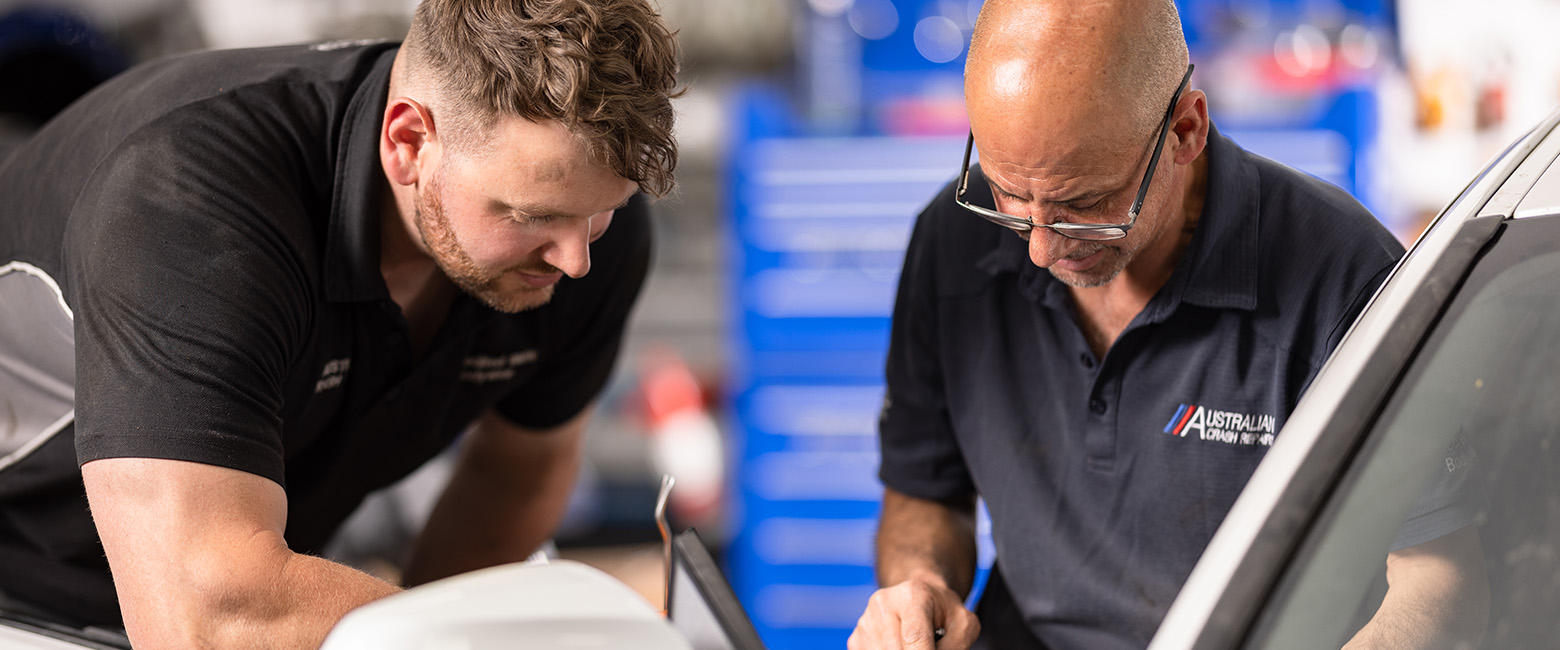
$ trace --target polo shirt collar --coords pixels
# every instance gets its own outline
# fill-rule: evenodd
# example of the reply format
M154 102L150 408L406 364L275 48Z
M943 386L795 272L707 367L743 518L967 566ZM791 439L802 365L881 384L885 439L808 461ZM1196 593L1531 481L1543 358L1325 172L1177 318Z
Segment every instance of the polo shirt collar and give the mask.
M380 270L380 212L384 182L378 154L378 136L387 100L389 76L397 48L392 47L380 53L350 99L344 115L335 149L336 161L325 256L323 261L326 299L335 302L354 302L386 300L389 294Z
M1191 241L1169 282L1145 309L1146 315L1157 321L1183 302L1207 307L1252 310L1258 305L1258 225L1260 189L1256 169L1251 157L1211 125L1205 154L1208 158L1208 179L1202 214ZM1029 261L1026 242L1018 237L1001 236L993 248L976 262L977 268L993 276L1012 271L1019 275L1018 289L1027 297L1054 309L1070 308L1071 298L1066 286ZM969 192L990 192L985 183L971 182Z
M1260 183L1253 158L1210 124L1207 149L1208 161L1207 187L1201 218L1170 284L1183 302L1211 308L1254 310L1258 302Z

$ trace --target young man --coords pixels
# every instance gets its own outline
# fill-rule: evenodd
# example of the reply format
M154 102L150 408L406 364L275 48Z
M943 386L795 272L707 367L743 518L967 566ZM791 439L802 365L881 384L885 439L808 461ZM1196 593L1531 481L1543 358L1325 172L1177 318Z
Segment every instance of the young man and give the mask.
M931 649L935 628L945 630L938 650L970 647L1088 649L1143 647L1309 381L1394 264L1403 249L1360 205L1341 190L1249 153L1218 134L1208 118L1207 96L1190 85L1191 70L1178 16L1171 0L1099 2L988 0L979 16L967 64L965 92L979 164L930 203L917 222L901 277L887 370L888 396L880 425L885 494L877 548L879 583L849 647ZM1478 611L1478 606L1438 608L1476 590L1443 589L1461 570L1446 557L1477 557L1477 540L1467 528L1397 554L1389 561L1390 601L1429 611ZM989 506L998 560L976 615L962 607L974 576L973 510L977 493ZM1434 622L1462 633L1482 632L1482 618L1445 617Z
M395 591L395 586L313 556L365 494L408 474L474 423L458 469L415 552L409 583L524 557L549 535L567 500L591 403L614 363L624 323L647 270L650 240L643 192L661 196L671 188L676 151L671 132L677 56L672 35L644 0L428 0L418 8L405 44L337 44L204 53L147 64L118 77L74 105L0 166L0 434L0 592L9 606L79 624L124 625L137 648L317 647L334 622L352 608Z

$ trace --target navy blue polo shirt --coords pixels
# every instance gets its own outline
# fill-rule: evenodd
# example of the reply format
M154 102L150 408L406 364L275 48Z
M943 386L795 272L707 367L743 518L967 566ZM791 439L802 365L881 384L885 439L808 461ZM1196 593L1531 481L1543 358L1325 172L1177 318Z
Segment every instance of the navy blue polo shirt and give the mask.
M115 456L175 459L233 468L277 481L288 493L286 541L295 552L316 553L366 494L411 473L489 408L528 428L550 428L578 414L599 392L614 365L625 321L648 269L650 241L646 202L637 196L592 246L593 268L585 278L561 280L550 304L518 314L501 314L461 294L423 356L413 353L406 322L379 273L381 198L388 192L377 150L395 44L331 44L205 53L157 61L134 69L85 96L0 166L0 312L26 316L0 327L0 394L27 398L11 428L0 422L0 543L0 591L90 623L118 625L119 611L104 554L88 512L78 463Z
M1070 289L1028 260L1027 241L954 205L952 183L919 215L907 254L895 308L887 370L888 397L880 424L883 484L906 495L944 501L981 496L990 510L999 567L1027 629L1051 648L1140 648L1146 645L1192 567L1318 369L1404 249L1358 202L1336 187L1245 151L1210 129L1207 195L1200 221L1174 273L1101 359L1093 354L1075 319ZM979 177L969 184L975 201L990 206L989 186ZM987 638L1020 638L1009 631L987 628Z

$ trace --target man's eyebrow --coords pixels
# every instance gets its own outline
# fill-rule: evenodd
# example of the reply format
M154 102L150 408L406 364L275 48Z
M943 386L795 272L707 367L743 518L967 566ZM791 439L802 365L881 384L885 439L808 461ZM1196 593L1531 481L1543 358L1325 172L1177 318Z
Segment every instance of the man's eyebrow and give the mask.
M508 213L517 213L535 217L571 217L567 215L537 204L521 202L513 203L498 199L493 199L492 204L497 211Z
M499 210L505 212L515 212L538 217L583 219L591 215L575 215L562 213L537 204L523 203L512 204L502 200L494 199L493 204ZM631 195L610 210L620 210L628 206L635 195Z
M1040 199L1041 202L1051 204L1065 204L1088 198L1097 195L1102 195L1106 193L1098 190L1091 189L1082 191L1073 196L1062 199ZM989 183L1000 194L1022 201L1030 201L1035 199L1030 198L1026 198L995 183Z
M988 185L993 188L996 192L1016 199L1025 200L1024 198L1000 185L988 175L987 179Z
M1099 188L1084 188L1069 197L1053 199L1041 199L1040 202L1056 205L1061 205L1108 196L1120 190L1121 187L1107 189ZM988 184L996 191L1006 196L1023 201L1032 201L999 185L988 178Z

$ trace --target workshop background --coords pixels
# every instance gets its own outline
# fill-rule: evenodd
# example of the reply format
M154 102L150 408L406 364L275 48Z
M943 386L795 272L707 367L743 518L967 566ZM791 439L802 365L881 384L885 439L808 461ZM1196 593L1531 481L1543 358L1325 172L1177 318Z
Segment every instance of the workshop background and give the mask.
M616 375L588 436L588 461L558 543L561 554L607 569L659 605L662 555L651 512L660 475L677 476L671 514L674 528L696 527L723 562L734 588L769 646L778 650L841 646L874 588L871 567L877 498L875 424L893 292L912 220L924 201L955 175L968 126L962 105L961 68L980 0L659 0L667 20L679 33L687 95L678 101L679 192L658 207L656 259ZM1560 103L1560 41L1545 31L1560 22L1560 0L1179 0L1197 76L1219 128L1243 145L1354 192L1398 236L1408 243L1481 166ZM138 61L187 51L339 39L401 37L414 0L0 0L0 155L85 89ZM332 556L391 577L449 469L437 461L362 509L333 547ZM982 518L982 566L992 554Z

